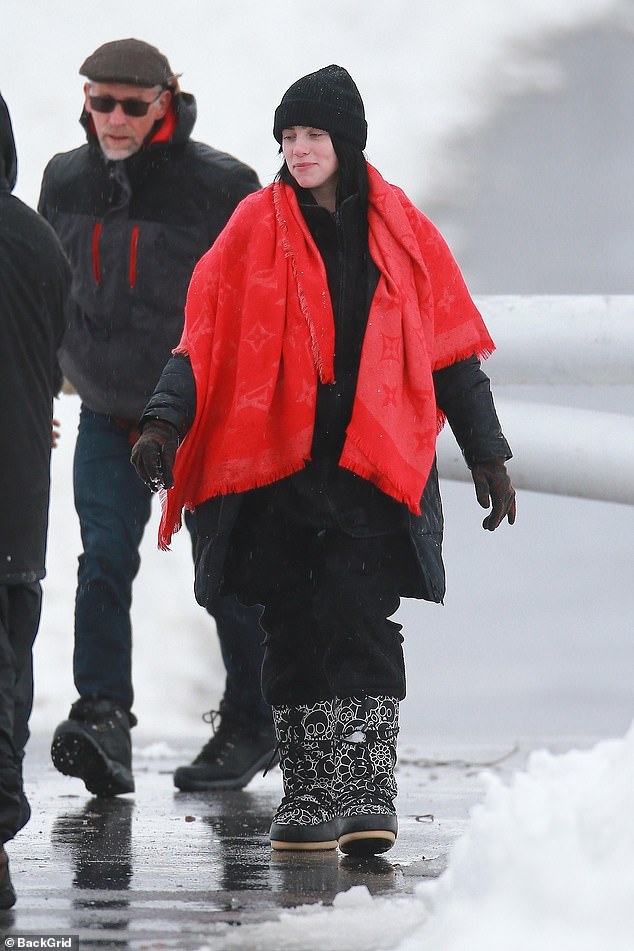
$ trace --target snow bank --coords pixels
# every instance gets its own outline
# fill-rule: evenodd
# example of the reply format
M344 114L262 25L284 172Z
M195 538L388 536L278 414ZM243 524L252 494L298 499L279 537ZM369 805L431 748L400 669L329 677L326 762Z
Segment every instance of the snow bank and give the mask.
M517 773L508 787L493 775L487 776L487 791L483 803L474 808L467 832L455 845L447 871L436 883L419 885L417 895L430 914L413 935L398 946L398 951L536 951L631 951L634 932L634 825L631 820L632 794L634 787L634 725L623 740L603 741L591 750L555 756L544 751L532 754L526 771Z

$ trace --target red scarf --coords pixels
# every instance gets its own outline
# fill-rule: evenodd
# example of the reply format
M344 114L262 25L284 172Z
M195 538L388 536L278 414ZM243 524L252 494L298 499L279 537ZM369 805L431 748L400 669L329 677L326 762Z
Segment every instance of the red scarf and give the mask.
M194 423L176 456L173 489L168 492L159 533L159 544L165 548L179 525L182 507L191 508L214 496L254 489L301 470L310 458L318 384L334 381L334 321L324 265L290 186L276 183L244 199L217 240L195 267L188 293L183 334L176 352L189 354L196 382L197 406ZM495 347L464 283L456 263L439 231L414 207L401 190L386 183L374 168L369 166L369 253L381 273L368 317L353 408L340 463L419 514L420 500L434 457L436 437L443 420L435 405L432 371L474 354L487 357Z

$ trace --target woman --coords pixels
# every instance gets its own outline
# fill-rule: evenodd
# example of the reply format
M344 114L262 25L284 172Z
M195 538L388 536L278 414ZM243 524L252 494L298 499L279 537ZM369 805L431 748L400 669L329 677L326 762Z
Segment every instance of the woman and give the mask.
M213 247L197 265L189 289L184 334L146 410L132 460L148 485L170 488L159 535L166 548L184 506L195 509L198 529L196 596L202 605L218 590L235 593L244 603L262 603L266 648L262 677L264 697L272 705L285 792L270 829L272 847L280 849L339 849L354 856L384 852L393 845L397 833L395 768L399 702L406 695L401 626L390 620L403 596L443 600L444 573L441 556L442 516L435 463L435 437L446 415L472 471L479 503L493 509L482 524L490 530L515 517L515 495L503 462L510 457L479 362L494 346L443 238L398 188L388 185L363 157L367 128L361 95L346 69L333 65L301 78L286 91L275 113L274 132L285 160L275 183L243 201Z

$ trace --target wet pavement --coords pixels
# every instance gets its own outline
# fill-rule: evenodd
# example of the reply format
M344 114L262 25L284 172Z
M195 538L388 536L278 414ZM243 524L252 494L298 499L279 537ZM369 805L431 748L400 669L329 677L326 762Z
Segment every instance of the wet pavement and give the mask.
M449 745L433 749L403 741L398 769L400 830L395 848L384 856L359 862L334 851L307 855L272 853L266 833L282 791L279 770L255 778L245 791L183 794L173 788L171 774L175 766L187 761L193 751L161 743L141 743L135 750L136 794L105 800L90 796L79 780L61 776L49 762L47 736L34 736L29 745L26 764L27 790L34 812L30 823L8 847L18 903L10 913L0 913L0 937L19 935L78 935L81 950L96 949L164 949L221 951L238 926L276 919L282 910L316 903L331 904L338 893L363 883L373 896L410 895L421 879L438 876L445 867L451 844L464 830L470 808L483 794L482 770L489 767L504 776L524 764L528 750L501 745L464 750Z

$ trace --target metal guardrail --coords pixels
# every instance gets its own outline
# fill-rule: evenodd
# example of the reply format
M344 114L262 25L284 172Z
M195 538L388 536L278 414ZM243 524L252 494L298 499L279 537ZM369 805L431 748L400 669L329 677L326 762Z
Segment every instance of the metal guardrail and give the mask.
M485 367L492 380L498 414L515 456L509 465L516 488L634 505L634 412L606 412L558 403L558 388L566 387L568 401L572 387L632 387L632 399L626 402L634 409L634 296L481 296L476 299L498 348ZM438 440L438 462L441 477L463 481L471 478L448 427ZM533 389L532 400L521 400L521 386L528 385ZM535 401L533 388L544 386L541 400ZM505 386L513 386L513 400L504 397Z
M513 384L634 385L634 295L595 296L591 295L513 296L476 296L476 301L497 346L496 352L487 363L487 371L496 385Z

